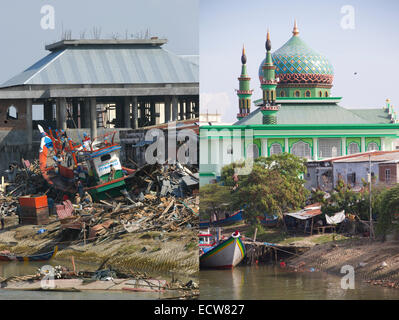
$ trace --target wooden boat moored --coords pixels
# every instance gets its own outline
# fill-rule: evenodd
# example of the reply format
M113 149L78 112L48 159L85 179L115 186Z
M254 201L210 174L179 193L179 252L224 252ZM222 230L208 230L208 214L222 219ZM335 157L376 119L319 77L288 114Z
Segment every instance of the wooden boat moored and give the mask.
M21 256L13 254L9 252L0 252L0 261L25 261L23 262L32 261L44 261L49 260L55 256L58 250L58 246L55 246L53 250L53 251L50 252L33 255L27 256Z
M201 248L202 252L200 256L200 268L209 268L228 269L233 268L241 262L245 256L245 247L241 240L240 234L237 230L226 240L212 247L208 248Z

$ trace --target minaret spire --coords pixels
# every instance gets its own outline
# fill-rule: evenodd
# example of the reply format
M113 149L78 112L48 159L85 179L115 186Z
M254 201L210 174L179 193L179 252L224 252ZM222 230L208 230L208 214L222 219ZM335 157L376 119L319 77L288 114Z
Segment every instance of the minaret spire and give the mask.
M245 46L243 45L242 53L241 58L242 65L241 74L239 78L238 77L239 83L239 90L237 90L237 95L239 99L239 113L236 115L239 120L247 116L250 112L251 102L251 98L253 90L250 90L250 82L251 78L247 75L247 69L246 65L247 59L245 51Z
M293 36L298 36L299 34L299 30L297 26L297 22L295 18L294 23L294 27L292 32L293 34Z
M263 91L263 103L261 106L261 111L263 115L263 124L277 124L277 118L276 114L278 111L280 106L276 104L276 93L277 81L275 77L275 72L276 66L274 66L271 53L271 46L270 33L268 29L267 34L265 48L266 46L266 57L265 62L262 67L263 71L263 78L261 83L261 87Z

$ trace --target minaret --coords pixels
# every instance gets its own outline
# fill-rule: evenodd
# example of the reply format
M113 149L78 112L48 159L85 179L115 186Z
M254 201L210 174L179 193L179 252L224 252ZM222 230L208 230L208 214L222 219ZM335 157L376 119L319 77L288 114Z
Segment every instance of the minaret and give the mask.
M261 107L261 111L263 115L263 124L277 124L277 113L279 109L280 105L276 105L276 93L277 81L275 77L275 70L276 68L273 63L271 53L271 47L270 34L267 30L267 38L265 46L266 48L266 57L264 65L262 66L263 72L263 79L261 83L261 87L263 91L263 103Z
M251 97L253 92L250 88L250 82L251 78L248 76L246 64L247 60L245 53L245 49L243 45L242 55L241 57L242 67L241 74L239 78L238 77L239 83L239 90L236 89L239 100L239 112L236 117L240 120L250 114L251 101Z

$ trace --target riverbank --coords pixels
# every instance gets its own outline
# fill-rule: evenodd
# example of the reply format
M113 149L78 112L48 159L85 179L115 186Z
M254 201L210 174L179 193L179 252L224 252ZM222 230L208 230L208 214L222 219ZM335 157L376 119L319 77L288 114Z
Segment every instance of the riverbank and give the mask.
M40 252L50 251L56 244L59 249L57 254L53 259L60 263L70 264L72 256L77 261L84 264L88 264L103 268L111 268L125 274L134 276L140 273L144 273L149 276L157 276L161 275L168 280L179 278L184 280L191 279L198 283L198 261L197 236L193 229L186 228L176 231L165 232L155 231L125 233L106 241L101 242L87 241L85 245L83 240L71 241L67 239L68 233L62 229L59 221L52 217L49 224L45 226L37 226L31 225L21 226L17 224L17 219L13 217L7 217L5 230L0 231L0 250L7 250L15 254L26 256ZM41 229L46 229L43 233L37 232Z
M393 288L399 288L399 241L389 241L385 242L377 241L371 241L366 238L358 238L356 239L348 239L340 241L335 241L314 246L309 250L301 255L293 257L287 260L287 264L289 268L295 271L322 271L342 277L341 268L346 265L350 265L355 269L355 279L375 285L380 285Z

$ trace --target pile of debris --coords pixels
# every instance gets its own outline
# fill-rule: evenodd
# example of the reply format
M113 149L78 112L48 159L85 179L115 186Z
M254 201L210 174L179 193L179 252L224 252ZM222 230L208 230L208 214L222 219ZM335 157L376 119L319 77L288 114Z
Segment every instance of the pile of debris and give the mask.
M74 240L92 241L98 243L114 239L125 233L156 231L168 232L181 230L185 228L193 228L198 226L199 199L198 190L198 174L180 164L163 166L157 165L147 165L137 170L127 183L127 189L124 197L100 201L96 203L91 200L73 204L70 200L64 201L62 205L57 205L57 213L60 220L62 229L79 230Z
M50 190L48 185L42 176L40 170L39 163L37 160L31 163L27 160L22 159L22 165L20 166L15 163L11 163L8 170L5 171L7 180L1 177L0 194L0 211L3 216L9 216L18 215L20 208L18 198L25 195L46 194Z

